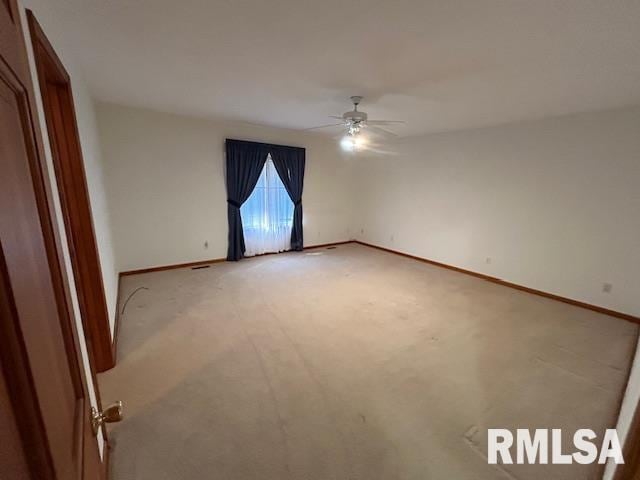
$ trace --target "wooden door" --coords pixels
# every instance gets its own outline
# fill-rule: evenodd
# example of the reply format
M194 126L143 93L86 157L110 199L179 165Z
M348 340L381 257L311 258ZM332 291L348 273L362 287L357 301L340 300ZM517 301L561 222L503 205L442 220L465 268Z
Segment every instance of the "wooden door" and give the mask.
M1 421L16 428L6 430L10 439L0 441L0 458L9 454L4 449L20 445L31 479L54 480L105 479L98 451L98 444L90 425L90 400L77 330L72 314L68 282L63 269L60 240L55 226L43 156L42 142L33 105L33 95L18 7L15 0L1 0L0 5L0 358L4 387L0 392L4 397L0 403L12 406L10 412L5 412ZM24 469L24 464L17 463L11 468ZM0 478L8 478L9 472L0 472Z

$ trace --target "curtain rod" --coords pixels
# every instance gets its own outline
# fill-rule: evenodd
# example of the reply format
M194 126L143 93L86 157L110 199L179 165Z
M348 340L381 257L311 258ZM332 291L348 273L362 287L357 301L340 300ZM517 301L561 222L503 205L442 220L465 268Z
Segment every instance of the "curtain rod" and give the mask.
M227 138L224 142L233 142L249 144L260 145L270 148L284 148L295 149L306 150L304 147L300 147L283 145L267 143L251 141L234 139Z

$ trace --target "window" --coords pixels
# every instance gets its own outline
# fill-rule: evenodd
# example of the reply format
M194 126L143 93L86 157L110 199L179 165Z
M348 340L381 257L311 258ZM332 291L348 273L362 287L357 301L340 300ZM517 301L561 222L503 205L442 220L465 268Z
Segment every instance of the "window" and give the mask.
M269 155L259 179L254 190L241 208L241 213L246 249L245 256L251 256L266 253L279 252L291 249L290 245L294 206L281 180Z

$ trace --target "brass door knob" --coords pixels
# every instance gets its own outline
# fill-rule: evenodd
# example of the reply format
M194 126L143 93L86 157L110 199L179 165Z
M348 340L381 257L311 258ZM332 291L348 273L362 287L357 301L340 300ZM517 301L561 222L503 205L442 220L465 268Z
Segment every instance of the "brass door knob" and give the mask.
M106 408L101 412L94 407L91 410L91 422L94 435L97 435L100 428L104 423L112 423L121 421L123 417L123 401L117 401Z

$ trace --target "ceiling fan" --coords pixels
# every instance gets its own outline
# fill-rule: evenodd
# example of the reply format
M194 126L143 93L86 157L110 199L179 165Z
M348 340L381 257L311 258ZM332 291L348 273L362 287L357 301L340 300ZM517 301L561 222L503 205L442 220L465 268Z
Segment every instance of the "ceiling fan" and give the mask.
M396 124L404 124L404 121L388 120L370 120L365 112L358 110L358 105L362 102L363 96L351 96L350 98L353 104L353 110L346 112L341 116L330 116L330 118L342 120L338 123L329 124L305 129L306 130L315 130L340 126L346 127L347 131L345 137L341 143L350 144L353 151L360 146L364 146L364 142L360 135L363 129L370 131L375 135L379 135L385 137L396 137L396 134L381 127Z

